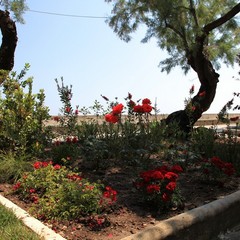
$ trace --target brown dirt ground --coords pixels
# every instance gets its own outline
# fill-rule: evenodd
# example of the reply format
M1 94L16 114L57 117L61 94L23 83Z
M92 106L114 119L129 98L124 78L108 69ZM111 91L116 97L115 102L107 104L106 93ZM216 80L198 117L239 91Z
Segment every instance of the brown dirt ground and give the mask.
M153 209L146 208L141 202L139 197L132 184L135 176L134 172L132 168L123 169L119 168L112 168L104 172L86 172L83 176L93 180L99 179L116 190L118 191L117 207L113 210L100 217L104 219L101 229L91 230L85 219L80 219L77 221L68 221L56 222L58 221L45 222L45 224L64 237L69 240L110 240L108 239L118 240L142 230L147 227L152 226L160 221L176 215L202 205L223 197L239 189L239 183L240 177L233 177L223 186L219 185L207 184L199 180L199 174L196 170L181 174L179 180L179 185L181 192L185 199L185 202L181 209L172 209L167 213L158 212ZM28 210L30 206L26 203L20 201L16 195L7 194L12 188L12 186L8 184L0 184L0 193L4 195L22 208Z

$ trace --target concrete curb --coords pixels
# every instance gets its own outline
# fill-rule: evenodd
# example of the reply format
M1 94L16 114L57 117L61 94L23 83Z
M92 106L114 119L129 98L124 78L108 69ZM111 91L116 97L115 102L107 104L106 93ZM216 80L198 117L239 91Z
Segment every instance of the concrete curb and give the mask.
M178 215L163 221L152 227L146 229L138 233L128 236L120 240L189 240L208 240L215 239L222 232L227 231L227 229L231 228L240 223L240 190L223 198L202 206Z
M0 194L0 203L9 209L11 209L17 217L18 218L23 221L24 224L29 228L39 235L40 237L41 238L45 240L67 240L61 236L43 224L43 223L31 216L25 211L4 197Z

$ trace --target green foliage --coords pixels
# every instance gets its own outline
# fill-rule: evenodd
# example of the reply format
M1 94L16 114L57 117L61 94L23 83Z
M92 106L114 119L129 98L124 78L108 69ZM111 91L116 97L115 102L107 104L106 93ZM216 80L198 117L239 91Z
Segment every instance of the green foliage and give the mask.
M23 79L30 66L26 64L24 69L17 76L16 72L11 72L4 82L1 93L0 100L0 114L1 118L0 127L1 134L0 135L0 149L8 149L22 153L33 153L39 154L49 140L50 135L48 133L48 129L44 127L44 121L50 118L48 107L44 106L45 95L43 90L41 90L36 94L32 93L33 78L28 78L24 81Z
M73 96L72 89L72 85L68 86L67 84L65 87L63 80L63 78L61 78L61 85L59 84L57 79L55 79L56 83L57 83L57 87L60 98L61 101L63 105L61 109L60 108L61 115L58 119L59 122L61 127L65 128L67 136L74 134L76 132L76 128L78 112L78 107L77 105L75 110L74 110L71 103L72 97Z
M6 10L13 12L15 20L21 23L24 23L24 20L22 16L24 13L28 8L25 0L2 0L1 2L0 0L0 5Z
M27 157L28 156L19 156L15 155L11 152L3 152L1 153L0 154L0 183L4 183L8 182L9 183L13 183L22 176L22 175L25 171L29 171L33 168L32 167L31 163Z
M78 142L77 143L77 138L73 138L69 137L66 140L66 142L55 141L52 145L50 153L50 156L52 160L55 164L60 164L66 166L71 166L75 165L77 159L79 158L80 154L80 146Z
M32 172L25 173L23 177L15 184L14 189L20 195L23 200L33 202L32 212L42 219L77 219L81 216L98 212L105 210L116 201L116 191L107 186L105 191L103 185L99 183L92 183L80 176L79 173L73 172L64 167L59 166L61 165L54 165L50 162L35 162L34 167L36 169Z
M190 56L194 56L196 49L200 47L198 40L203 37L207 39L203 43L204 52L206 57L215 64L216 68L220 66L218 60L222 60L225 64L229 64L233 65L235 57L238 52L240 39L239 34L239 22L237 18L233 16L225 22L213 27L212 23L219 18L230 11L233 7L239 4L237 0L225 1L227 0L203 1L189 1L167 0L154 0L148 1L140 0L120 0L116 1L110 0L104 0L113 4L112 16L107 21L109 25L120 38L126 41L131 40L131 33L135 32L140 24L145 24L147 28L146 35L141 42L147 42L154 36L157 40L160 48L167 51L170 57L159 63L163 71L170 72L173 67L180 66L186 74L190 68L188 61Z

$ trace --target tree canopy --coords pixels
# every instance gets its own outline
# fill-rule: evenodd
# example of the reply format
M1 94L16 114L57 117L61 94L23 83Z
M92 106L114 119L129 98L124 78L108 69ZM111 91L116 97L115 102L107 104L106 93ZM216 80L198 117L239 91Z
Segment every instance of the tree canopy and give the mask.
M160 68L168 73L176 66L180 66L186 74L190 68L189 58L195 51L199 42L197 39L203 39L204 53L213 64L216 69L219 69L221 61L226 64L233 65L234 61L239 50L240 37L239 18L233 17L239 12L240 6L239 1L233 0L151 0L147 1L143 0L106 0L106 2L113 2L112 16L109 18L108 23L122 40L127 41L131 40L131 33L135 32L140 24L145 24L148 28L145 36L141 42L147 42L150 38L155 37L160 48L167 51L170 57L160 62Z
M0 7L1 5L3 9L12 13L13 13L13 19L18 22L23 23L24 23L23 15L24 13L27 9L27 5L25 0L1 0L0 3Z

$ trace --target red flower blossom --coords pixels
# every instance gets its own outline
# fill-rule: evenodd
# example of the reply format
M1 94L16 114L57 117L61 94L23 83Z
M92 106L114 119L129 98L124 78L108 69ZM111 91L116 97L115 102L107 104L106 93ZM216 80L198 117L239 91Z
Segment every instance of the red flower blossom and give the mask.
M163 173L162 175L161 171L158 171L156 170L152 172L151 176L153 179L160 180L164 178Z
M75 115L78 115L79 114L79 110L77 108L75 111Z
M151 106L148 104L143 104L142 106L143 112L148 113L150 113L152 110L152 106Z
M114 115L121 114L122 111L124 106L122 105L124 104L118 104L112 108L112 114Z
M62 167L58 164L56 164L55 166L54 164L54 169L57 170L58 170Z
M34 195L34 196L31 197L31 199L36 205L38 202L38 197Z
M206 91L202 91L204 92L200 92L199 95L200 97L204 97L206 95Z
M110 187L109 186L105 187L106 192L105 190L103 194L103 196L106 198L108 198L112 201L109 203L112 203L116 201L117 191L116 191Z
M66 107L65 110L66 113L70 113L71 109L70 107Z
M147 193L151 193L149 194L155 193L160 191L160 186L156 184L150 184L152 185L148 185L147 188Z
M21 187L21 183L19 182L17 182L13 187L14 190L16 190L20 188Z
M68 175L67 178L74 181L81 181L83 178L80 176L76 174L72 174L74 175Z
M144 113L144 111L142 105L138 105L140 104L136 105L133 107L133 111L137 113Z
M36 161L33 165L34 169L38 169L42 167L42 162L37 161L37 163Z
M175 190L176 186L176 182L169 182L166 187L167 190L171 191L171 192Z
M119 119L117 115L110 114L106 114L105 116L105 120L108 122L112 123L116 123L120 120Z
M151 102L148 98L146 98L142 100L142 104L149 104L150 106Z
M72 141L71 137L67 137L66 140L67 143L71 143Z
M179 176L175 173L171 172L167 172L164 176L164 178L169 180L172 181L176 181L176 180L178 177Z
M34 189L30 189L29 192L31 193L35 193L37 191Z

